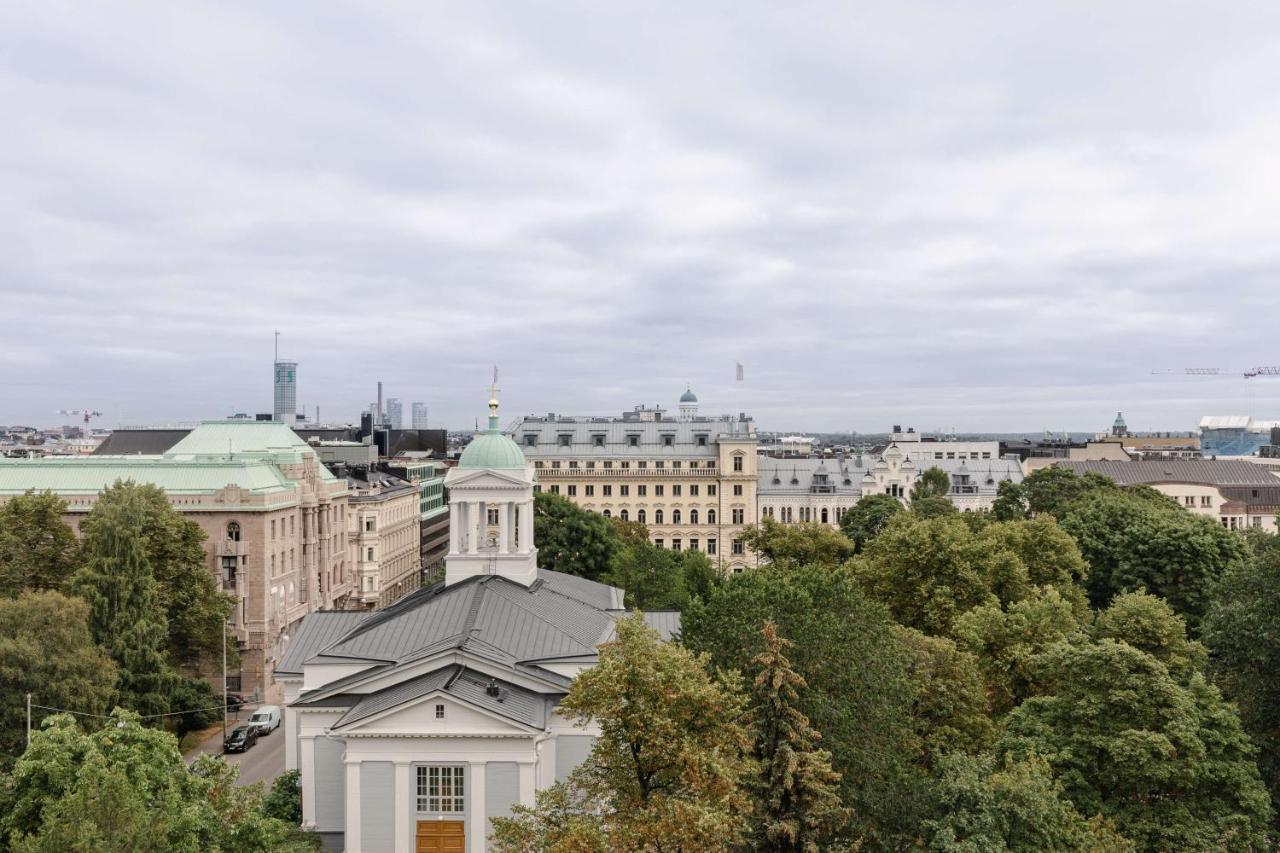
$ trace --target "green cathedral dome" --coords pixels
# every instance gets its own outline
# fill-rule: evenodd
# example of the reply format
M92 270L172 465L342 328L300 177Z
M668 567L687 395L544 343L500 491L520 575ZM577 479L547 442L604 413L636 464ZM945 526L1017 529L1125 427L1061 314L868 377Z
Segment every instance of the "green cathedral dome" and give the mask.
M459 460L458 467L465 469L524 469L527 463L522 451L515 441L501 432L498 426L497 405L496 400L490 400L489 426L487 431L476 435L464 450Z

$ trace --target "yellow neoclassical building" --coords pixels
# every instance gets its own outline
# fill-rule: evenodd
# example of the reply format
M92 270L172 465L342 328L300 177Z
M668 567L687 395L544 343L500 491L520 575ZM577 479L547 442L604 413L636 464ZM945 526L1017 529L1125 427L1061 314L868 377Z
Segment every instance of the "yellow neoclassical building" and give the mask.
M508 432L534 466L535 488L563 496L585 508L607 516L646 524L653 542L663 548L701 551L723 572L739 571L756 562L741 542L743 527L756 522L757 440L754 422L745 416L700 417L696 396L688 389L680 399L678 417L670 418L664 409L639 406L616 417L526 416Z

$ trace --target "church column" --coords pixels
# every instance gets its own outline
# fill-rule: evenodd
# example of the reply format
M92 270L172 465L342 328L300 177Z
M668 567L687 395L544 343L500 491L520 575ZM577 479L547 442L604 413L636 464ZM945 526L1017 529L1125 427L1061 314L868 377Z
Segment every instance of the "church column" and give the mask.
M451 511L455 515L451 519L449 530L449 553L457 553L460 549L460 533L461 529L460 518L461 504L452 506Z
M397 761L394 766L394 806L393 811L395 823L393 835L395 851L410 851L411 832L414 828L412 817L411 765L406 761Z
M500 503L498 506L498 554L507 554L511 549L507 547L510 543L511 531L511 504L507 503Z
M520 528L520 549L522 553L529 553L533 547L532 504L526 503L517 506L517 511Z
M470 785L467 798L468 804L467 821L469 825L469 841L468 846L470 853L484 853L487 848L486 840L488 832L485 795L486 791L486 764L482 762L470 762Z
M482 506L479 502L472 501L467 503L468 511L468 525L467 529L468 541L467 552L473 555L477 553L478 544L483 532L480 517L484 514Z
M346 763L345 817L344 849L350 853L358 853L361 849L361 792L360 788L361 772L361 764L355 760L348 759Z

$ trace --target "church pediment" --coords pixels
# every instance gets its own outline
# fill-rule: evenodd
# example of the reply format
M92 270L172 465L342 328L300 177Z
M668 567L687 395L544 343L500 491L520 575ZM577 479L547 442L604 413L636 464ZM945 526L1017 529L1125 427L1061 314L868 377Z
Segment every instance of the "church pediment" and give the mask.
M445 483L451 490L459 487L481 489L487 488L504 489L527 489L530 482L524 472L486 469L471 470L454 468L449 471Z

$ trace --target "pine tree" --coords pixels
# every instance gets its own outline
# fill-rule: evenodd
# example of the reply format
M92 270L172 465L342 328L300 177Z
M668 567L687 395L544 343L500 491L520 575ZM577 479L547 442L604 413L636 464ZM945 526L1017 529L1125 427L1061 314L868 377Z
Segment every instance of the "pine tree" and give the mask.
M754 684L757 737L756 756L761 766L757 793L758 827L757 848L785 853L818 851L819 842L837 833L849 819L849 810L842 805L837 792L840 774L832 770L830 753L817 745L822 735L811 727L809 719L797 708L798 690L806 687L805 679L793 670L785 652L793 643L779 636L773 620L767 620L761 630L766 648L752 660L759 668Z
M84 543L85 564L73 579L73 589L90 604L89 626L94 639L107 650L119 668L117 687L120 705L144 715L163 713L169 711L169 694L175 678L163 652L168 629L165 616L156 599L155 582L144 550L143 509L137 497L103 506L98 522L86 536Z

